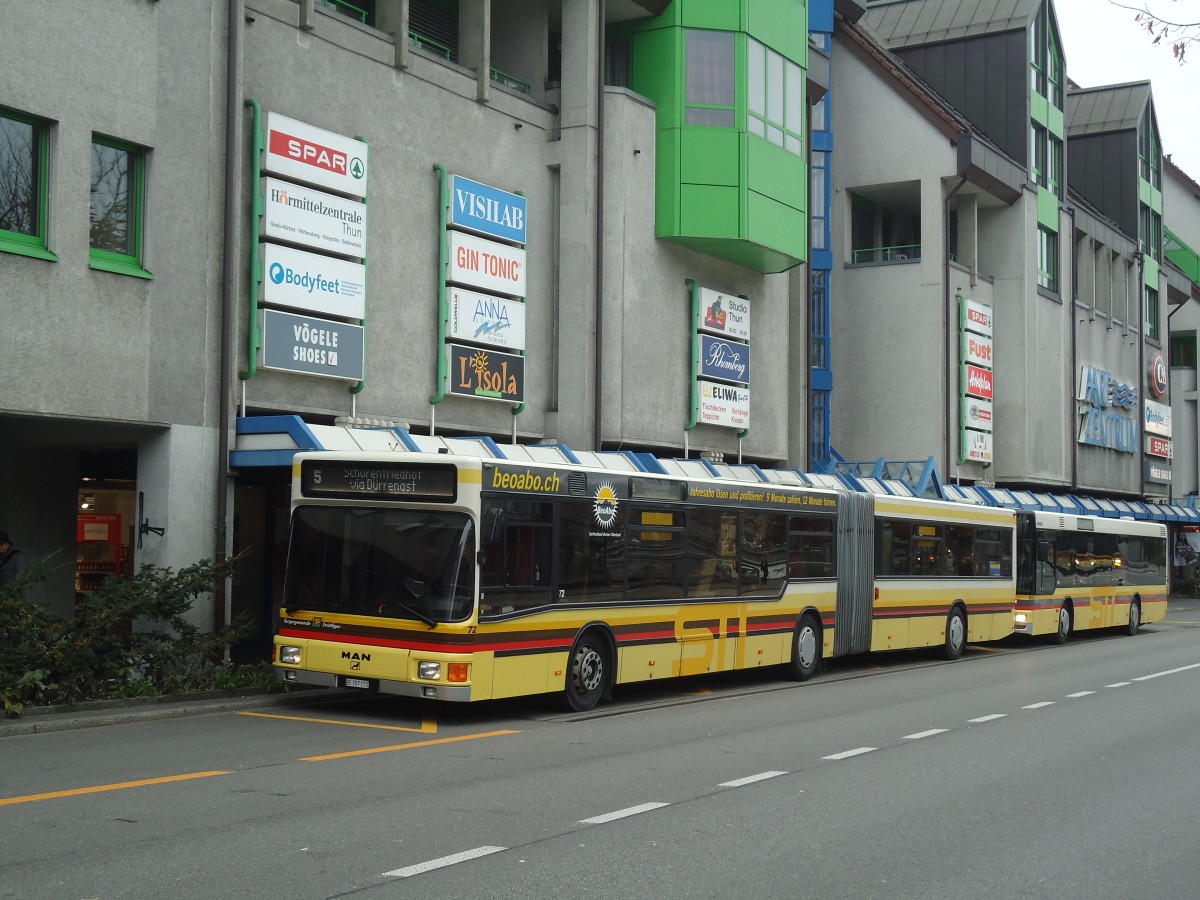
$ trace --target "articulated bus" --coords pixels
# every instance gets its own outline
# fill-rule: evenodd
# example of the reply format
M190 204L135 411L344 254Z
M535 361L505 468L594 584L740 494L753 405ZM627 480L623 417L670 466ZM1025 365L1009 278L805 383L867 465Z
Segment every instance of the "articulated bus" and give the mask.
M294 456L290 545L273 659L279 680L454 701L555 693L568 709L589 710L616 685L702 673L781 665L795 679L808 680L829 657L880 650L933 647L952 660L968 642L993 641L1013 634L1015 515L1009 510L771 483L644 474L571 464L528 463L437 453L319 452Z
M1017 515L1018 564L1014 632L1026 635L1053 635L1057 643L1065 643L1073 631L1121 627L1134 635L1143 623L1159 621L1166 615L1168 566L1167 529L1163 523L1053 513L1020 511Z

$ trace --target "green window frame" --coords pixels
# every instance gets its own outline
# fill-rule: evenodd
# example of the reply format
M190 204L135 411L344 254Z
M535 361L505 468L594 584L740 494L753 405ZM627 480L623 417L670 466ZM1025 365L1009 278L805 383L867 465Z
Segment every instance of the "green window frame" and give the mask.
M1145 335L1150 339L1159 340L1159 291L1146 286L1144 290L1145 298Z
M92 269L148 279L154 276L143 267L146 149L130 143L99 135L93 135L91 147L89 264Z
M1040 186L1046 187L1048 183L1047 140L1047 129L1037 124L1033 124L1031 131L1031 163L1030 167L1033 182Z
M685 124L690 125L725 127L734 127L736 123L737 65L735 33L731 32L697 29L687 29L685 35Z
M1063 173L1063 162L1064 158L1063 141L1052 134L1048 134L1049 148L1048 158L1049 165L1048 186L1052 193L1061 200L1064 196Z
M1058 292L1058 235L1043 226L1039 226L1038 231L1039 242L1038 265L1038 286L1051 291Z
M800 66L753 38L747 37L747 131L772 143L797 156L804 154L804 90L805 72Z
M48 248L48 188L50 123L0 106L0 251L57 262L57 256Z

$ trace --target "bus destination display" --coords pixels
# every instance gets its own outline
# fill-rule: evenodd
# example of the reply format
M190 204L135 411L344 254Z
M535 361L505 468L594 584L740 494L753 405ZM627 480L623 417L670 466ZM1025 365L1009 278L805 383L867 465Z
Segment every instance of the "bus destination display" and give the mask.
M301 468L301 488L303 495L313 497L374 499L381 500L400 499L414 501L433 501L452 502L456 499L457 475L453 465L424 465L401 462L386 462L372 461L368 463L336 460L305 460Z

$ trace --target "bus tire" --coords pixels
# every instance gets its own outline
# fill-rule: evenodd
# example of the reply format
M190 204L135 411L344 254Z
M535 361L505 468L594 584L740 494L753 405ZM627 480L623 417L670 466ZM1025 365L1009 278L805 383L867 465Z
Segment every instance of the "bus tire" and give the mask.
M597 630L587 631L577 639L569 655L562 700L564 707L570 711L585 712L595 708L608 684L611 659L607 645Z
M956 604L951 610L947 619L945 641L941 651L942 657L947 660L955 660L961 657L965 648L967 640L967 624L965 612L961 605Z
M788 673L792 679L803 682L810 679L819 672L821 663L821 633L820 626L815 616L807 612L801 618L794 633L792 645L792 655L788 665Z
M1131 600L1129 611L1129 621L1127 625L1127 633L1131 636L1136 635L1141 625L1141 619L1140 600L1136 597Z
M1058 625L1057 630L1054 636L1054 643L1061 645L1067 643L1071 634L1072 628L1072 612L1068 603L1064 602L1060 607L1058 615Z

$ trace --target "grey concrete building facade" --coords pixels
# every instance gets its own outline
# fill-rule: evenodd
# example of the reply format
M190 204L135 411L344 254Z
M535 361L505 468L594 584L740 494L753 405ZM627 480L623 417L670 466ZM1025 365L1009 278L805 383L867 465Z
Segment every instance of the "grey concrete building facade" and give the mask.
M454 4L375 0L368 23L322 0L238 0L176 4L134 0L98 4L77 0L43 6L4 0L0 9L0 115L39 142L44 224L31 224L35 246L1 253L4 328L0 330L0 459L11 476L0 494L0 522L31 554L61 561L37 595L58 612L70 612L81 515L120 516L116 571L147 563L176 567L218 554L248 551L230 594L196 606L199 625L249 615L259 640L269 631L284 557L289 465L238 466L238 452L260 446L238 430L249 419L286 416L315 426L391 422L415 435L483 435L500 443L557 441L583 449L634 449L675 456L705 453L768 464L806 465L807 282L802 269L770 275L655 237L656 108L648 98L603 83L605 27L668 10L666 0L463 0ZM253 195L263 161L254 157L256 112L278 115L367 146L365 251L342 261L365 265L364 366L361 383L268 368L251 348L259 223ZM453 396L438 371L442 228L439 207L444 172L523 198L527 209L522 404ZM748 429L695 422L692 284L750 303L753 406ZM118 265L96 249L106 238L97 216L96 167L113 154L129 162ZM451 29L439 43L428 34L440 23Z

